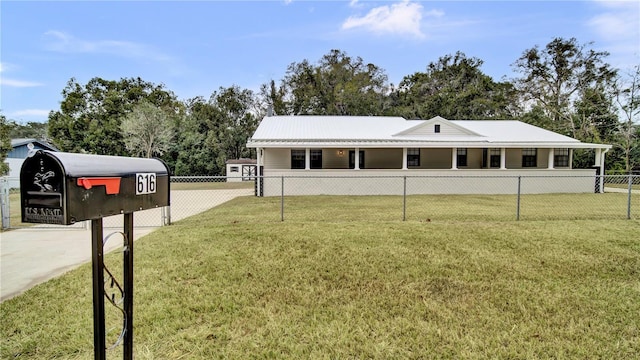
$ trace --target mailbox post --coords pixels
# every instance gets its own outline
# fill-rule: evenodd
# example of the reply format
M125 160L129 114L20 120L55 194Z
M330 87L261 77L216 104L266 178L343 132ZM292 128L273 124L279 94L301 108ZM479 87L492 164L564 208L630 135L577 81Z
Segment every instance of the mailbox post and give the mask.
M161 160L53 152L40 150L30 154L23 164L20 175L22 222L68 225L87 220L91 220L92 240L93 309L94 317L94 351L95 359L106 359L105 318L105 289L103 239L103 218L111 215L124 214L123 284L122 288L123 312L124 316L122 338L124 359L133 359L133 213L137 211L170 205L169 170Z

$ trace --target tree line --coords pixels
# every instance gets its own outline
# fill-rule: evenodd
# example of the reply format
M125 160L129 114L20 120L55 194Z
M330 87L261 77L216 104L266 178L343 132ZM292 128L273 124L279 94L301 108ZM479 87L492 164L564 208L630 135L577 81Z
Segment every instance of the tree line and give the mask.
M637 119L640 109L640 63L629 69L616 69L606 62L609 53L592 49L593 43L580 44L576 39L555 38L543 47L535 46L524 51L512 65L516 78L497 81L481 71L483 61L460 52L443 56L427 65L424 71L406 75L399 84L391 84L382 68L339 50L332 50L315 63L306 60L290 63L282 80L264 83L257 92L235 86L221 87L207 98L200 96L182 101L166 87L136 78L124 78L116 81L94 78L84 85L71 78L63 90L60 109L49 114L46 133L47 139L63 151L129 156L160 157L169 165L175 175L218 175L224 173L226 160L255 156L245 144L269 109L278 115L338 115L401 116L408 119L428 119L438 115L450 119L516 119L584 141L615 145L608 154L606 166L609 171L627 172L640 168L640 126ZM589 167L593 162L592 150L576 151L574 167ZM10 123L13 133L33 130L42 136L42 129L33 123L25 125Z

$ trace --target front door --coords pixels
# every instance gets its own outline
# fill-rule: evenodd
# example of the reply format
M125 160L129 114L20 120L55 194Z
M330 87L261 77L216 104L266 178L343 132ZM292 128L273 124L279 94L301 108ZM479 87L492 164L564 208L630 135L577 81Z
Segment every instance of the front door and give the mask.
M354 170L355 166L355 150L350 150L349 153L349 168ZM364 169L365 159L364 150L359 150L359 167L360 169Z

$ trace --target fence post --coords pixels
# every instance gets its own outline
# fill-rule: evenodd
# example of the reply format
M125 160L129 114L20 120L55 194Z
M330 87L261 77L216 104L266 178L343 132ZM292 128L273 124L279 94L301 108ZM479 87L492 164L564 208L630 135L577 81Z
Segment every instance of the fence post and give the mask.
M10 226L10 215L9 190L8 177L0 177L0 210L2 218L1 222L2 226L2 229L8 229Z
M281 179L281 221L284 221L284 176L282 176Z
M520 211L521 193L521 176L518 176L517 191L517 203L516 220L519 221L520 219Z
M406 221L406 205L407 187L407 178L405 175L403 178L403 221Z
M171 225L171 205L164 207L163 208L163 218L162 225Z
M632 192L633 176L634 175L630 174L628 176L628 194L627 213L627 218L628 220L631 219L631 202Z

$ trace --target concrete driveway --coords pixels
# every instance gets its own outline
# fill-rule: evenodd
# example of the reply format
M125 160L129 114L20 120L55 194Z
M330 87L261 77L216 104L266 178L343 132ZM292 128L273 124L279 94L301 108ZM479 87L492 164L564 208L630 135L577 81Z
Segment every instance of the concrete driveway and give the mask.
M90 225L78 224L73 226L47 227L34 227L14 230L0 233L0 301L4 301L20 294L32 287L64 273L86 262L91 261L91 234ZM171 191L171 218L172 222L197 214L239 196L253 196L253 189L235 189L233 190L183 190ZM151 209L134 213L134 241L149 233L162 225L162 209ZM122 230L123 216L117 215L103 219L104 237L113 232ZM110 237L105 246L105 253L122 247L122 237L118 235Z

